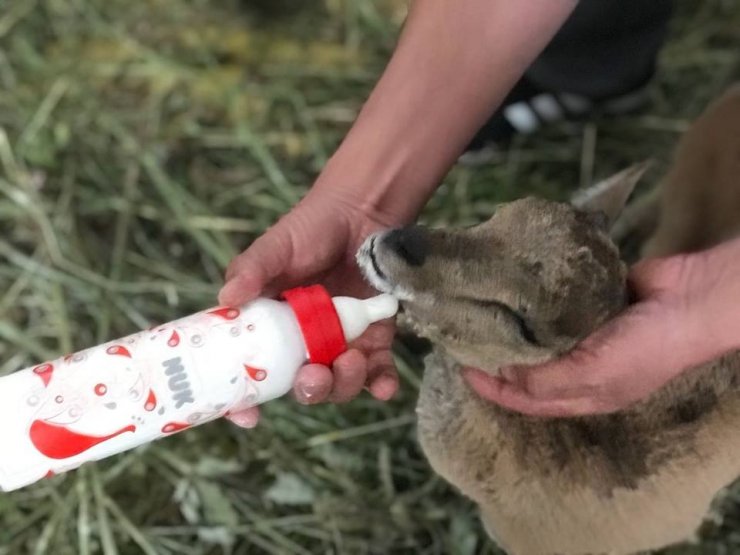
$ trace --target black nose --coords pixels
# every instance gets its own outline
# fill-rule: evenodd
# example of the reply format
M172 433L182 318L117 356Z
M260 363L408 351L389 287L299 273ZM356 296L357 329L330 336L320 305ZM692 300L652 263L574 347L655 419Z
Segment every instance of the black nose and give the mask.
M395 252L399 257L412 266L421 266L425 261L429 251L429 245L427 234L423 228L415 226L390 231L386 236L383 241L385 245Z

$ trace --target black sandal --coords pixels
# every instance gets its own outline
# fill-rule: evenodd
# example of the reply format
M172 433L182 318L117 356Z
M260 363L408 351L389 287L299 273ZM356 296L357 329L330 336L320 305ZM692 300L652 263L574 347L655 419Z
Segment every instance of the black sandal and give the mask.
M563 121L581 121L595 115L624 115L638 111L648 103L648 80L628 93L596 100L580 95L570 93L549 91L537 86L524 76L511 91L495 114L480 129L459 159L460 163L467 165L478 165L490 162L501 149L509 144L513 137L518 134L531 134L539 130L542 126Z

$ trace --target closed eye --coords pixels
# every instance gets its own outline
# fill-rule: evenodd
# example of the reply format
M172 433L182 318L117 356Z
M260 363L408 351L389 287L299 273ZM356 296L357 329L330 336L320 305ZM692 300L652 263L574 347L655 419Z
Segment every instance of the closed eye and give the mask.
M464 300L483 308L495 308L504 313L517 324L521 336L529 343L536 346L541 346L534 332L525 319L520 313L504 303L494 300L484 300L465 297Z

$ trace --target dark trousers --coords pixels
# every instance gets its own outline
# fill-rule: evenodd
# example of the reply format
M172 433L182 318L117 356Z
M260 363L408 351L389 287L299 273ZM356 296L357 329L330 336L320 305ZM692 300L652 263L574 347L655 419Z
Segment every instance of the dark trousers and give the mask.
M672 9L672 0L580 0L573 13L547 47L526 72L527 77L536 85L553 91L579 94L595 99L617 95L627 92L645 83L654 72L657 55L663 43Z

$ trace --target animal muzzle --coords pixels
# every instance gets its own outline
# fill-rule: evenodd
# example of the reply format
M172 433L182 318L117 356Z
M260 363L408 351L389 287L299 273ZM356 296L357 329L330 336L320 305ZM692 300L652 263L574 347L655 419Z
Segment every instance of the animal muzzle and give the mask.
M427 258L430 249L428 233L425 229L418 226L409 226L404 228L391 230L380 239L384 246L391 250L402 260L410 266L418 267L423 265Z

